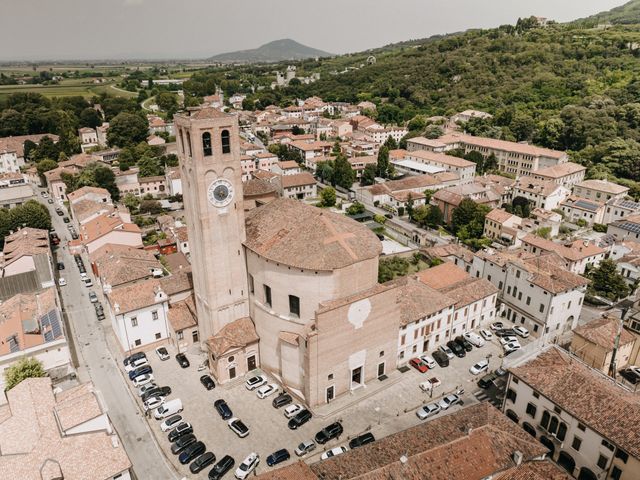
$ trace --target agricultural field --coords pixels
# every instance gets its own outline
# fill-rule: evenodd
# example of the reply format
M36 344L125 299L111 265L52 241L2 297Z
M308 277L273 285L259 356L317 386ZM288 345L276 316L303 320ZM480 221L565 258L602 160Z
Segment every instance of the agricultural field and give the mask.
M114 81L110 81L102 84L94 84L92 79L68 79L61 82L57 85L0 85L0 98L16 93L34 92L39 93L47 97L53 97L76 96L91 97L106 91L109 95L135 97L136 93L124 91L120 89L114 88Z

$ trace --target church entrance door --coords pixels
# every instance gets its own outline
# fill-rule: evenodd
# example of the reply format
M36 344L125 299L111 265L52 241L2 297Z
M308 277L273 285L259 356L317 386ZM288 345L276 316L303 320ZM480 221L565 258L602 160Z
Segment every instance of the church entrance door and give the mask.
M333 400L335 392L334 386L331 386L326 389L326 402L329 403Z
M229 379L234 379L236 376L236 369L235 367L231 367L230 369L229 367Z
M362 375L363 367L361 366L352 370L351 389L356 388L362 385Z
M248 371L252 371L252 370L256 369L256 357L252 355L253 356L248 357L247 360L247 367Z

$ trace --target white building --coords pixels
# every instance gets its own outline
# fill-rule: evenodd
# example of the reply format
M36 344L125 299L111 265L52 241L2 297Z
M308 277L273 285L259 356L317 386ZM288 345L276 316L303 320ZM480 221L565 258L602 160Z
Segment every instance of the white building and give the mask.
M107 291L108 307L111 312L112 326L123 350L127 351L165 341L169 336L168 316L169 298L162 288L160 281L156 279L149 279L141 282L124 285Z
M551 241L532 234L522 237L522 245L524 250L534 254L549 253L553 252L557 254L562 258L564 268L570 272L577 274L584 274L587 268L597 267L607 254L606 250L587 240L577 240L564 244Z
M630 189L607 180L586 180L573 185L573 191L574 195L584 198L604 203L612 199L624 199Z
M517 180L516 184L512 188L512 197L523 197L529 200L532 209L537 208L550 211L558 208L561 203L571 195L571 190L552 181L536 179L528 176L524 176Z
M90 149L95 147L99 145L97 131L92 128L84 127L79 129L79 134L80 142L82 153L86 152Z
M574 477L585 480L605 479L632 480L640 477L640 443L639 439L640 407L637 396L609 377L555 346L551 346L538 356L530 360L509 365L509 374L503 410L505 414L551 450L550 457Z
M475 254L470 271L471 276L486 278L499 289L499 299L503 305L499 309L504 317L515 325L525 326L534 337L542 337L551 340L573 329L577 323L580 314L588 280L564 269L562 260L556 253L534 254L522 251L496 251L492 249L486 249Z

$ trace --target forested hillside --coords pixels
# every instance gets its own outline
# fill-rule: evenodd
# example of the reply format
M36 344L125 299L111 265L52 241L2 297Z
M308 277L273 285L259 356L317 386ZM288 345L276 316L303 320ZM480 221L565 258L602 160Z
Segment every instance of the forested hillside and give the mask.
M636 24L640 23L640 0L633 0L621 6L614 8L609 11L602 12L592 16L577 21L577 23L581 23L594 26L598 24L609 22L613 24Z

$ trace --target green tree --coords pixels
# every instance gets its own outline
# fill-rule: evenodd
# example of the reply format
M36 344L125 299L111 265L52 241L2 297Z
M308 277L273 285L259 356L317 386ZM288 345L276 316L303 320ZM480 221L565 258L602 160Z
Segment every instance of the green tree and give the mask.
M163 167L159 164L159 159L155 157L144 156L138 160L139 174L140 177L148 177L162 175L164 171Z
M349 215L356 215L361 214L365 212L365 207L362 203L355 201L353 204L346 209L346 213Z
M156 103L163 111L167 112L168 117L171 117L178 109L178 97L176 94L169 92L162 92L156 96Z
M123 147L135 145L146 140L148 133L148 125L147 120L139 115L125 112L119 114L111 120L107 134L107 138L109 145Z
M478 205L472 199L464 198L457 207L453 210L451 220L451 226L455 234L463 227L469 224L478 217Z
M142 214L148 213L154 215L162 213L163 209L159 201L155 200L141 200L139 207L139 212Z
M115 180L115 174L109 167L96 163L90 163L78 174L70 174L63 172L61 177L66 187L68 194L84 186L91 186L104 188L109 191L112 199L116 201L120 198L120 193Z
M58 165L57 162L51 159L43 159L36 164L36 168L39 175L43 176L45 172L55 169Z
M379 150L377 160L377 176L383 178L387 178L389 169L389 149L385 144Z
M46 373L41 362L35 358L31 357L24 357L15 363L9 366L4 372L5 386L6 390L10 390L24 380L28 378L34 378L45 377Z
M102 118L98 112L94 108L88 107L80 112L79 122L80 126L85 127L92 128L96 128L102 124Z
M375 184L375 179L377 171L377 166L373 164L366 164L361 176L361 185L366 186Z
M597 268L590 271L589 276L592 282L589 287L589 290L600 296L607 298L613 301L626 297L630 294L630 289L623 276L617 271L616 264L612 259L606 259L601 261Z
M320 192L321 206L326 207L330 207L335 206L336 202L336 198L337 198L335 189L331 187L326 187Z
M335 184L343 188L347 189L351 189L355 180L356 175L353 169L347 159L343 154L339 154L334 161L334 176L333 176Z
M131 213L136 212L140 204L140 201L138 197L130 193L127 193L124 197L122 201L122 202L128 209Z
M51 227L51 218L47 207L35 200L29 200L23 204L10 209L8 219L11 230L16 230L23 227L28 227L49 230Z
M408 194L408 199L405 205L407 215L408 215L410 219L413 217L414 206L415 202L411 193Z
M413 212L411 217L414 222L420 226L426 226L427 222L427 218L429 213L429 206L425 205L419 205L413 209Z
M431 205L429 207L428 214L426 220L427 225L433 227L437 227L444 224L444 218L443 214L437 206Z

